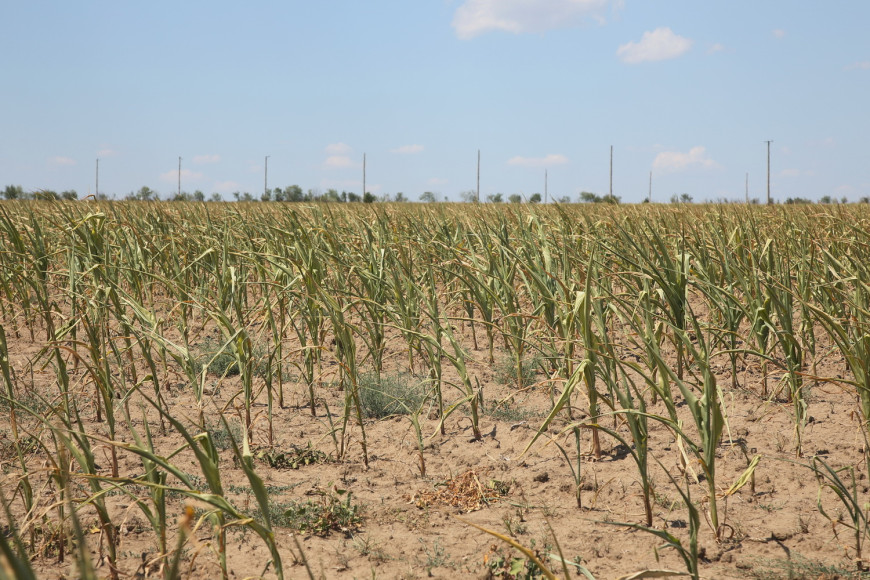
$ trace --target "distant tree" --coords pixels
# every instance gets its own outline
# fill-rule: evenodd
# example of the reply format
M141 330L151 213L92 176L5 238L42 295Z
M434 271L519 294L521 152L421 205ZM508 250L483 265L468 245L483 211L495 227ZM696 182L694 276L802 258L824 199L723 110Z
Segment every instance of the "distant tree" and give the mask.
M210 202L222 202L223 200L222 196L218 193L217 192L213 192L213 193L209 199Z
M205 194L200 190L196 190L192 196L193 200L199 202L203 202L205 199Z
M403 203L409 201L402 192L397 192L394 197L394 201L396 202Z
M125 199L129 200L144 201L152 201L159 200L159 194L155 191L144 185L141 189L136 192L131 192L127 195Z
M375 195L370 192L365 192L362 199L363 203L373 203L378 200L377 199Z
M3 195L5 199L9 200L18 199L22 199L26 196L22 186L18 185L7 185L4 190Z
M260 198L262 202L267 202L272 201L272 190L266 188Z
M501 203L504 201L503 198L503 194L501 193L497 193L495 194L491 194L486 197L487 202L492 203Z
M322 195L322 191L318 188L310 188L307 193L305 197L305 201L321 201Z
M521 203L522 199L521 195L517 194L513 194L509 195L508 199L510 203Z
M571 201L569 196L563 196L559 198L558 197L557 202L561 204L569 204Z
M840 201L841 204L847 204L848 202L848 200L846 196L843 196Z
M76 191L74 190L65 190L60 194L62 199L67 200L76 200L78 199L78 195Z
M169 201L176 202L183 202L192 201L192 196L188 193L183 191L172 195Z
M33 199L40 200L44 200L51 201L60 199L60 196L53 190L44 189L42 190L36 190L33 194Z
M865 196L860 198L859 203L866 204L870 203L870 197Z
M810 199L799 197L787 197L784 203L787 204L809 204L813 202Z
M829 195L825 195L820 198L819 203L822 204L829 204L833 203L833 198Z
M323 196L324 201L333 202L338 202L342 201L341 197L336 189L328 189Z
M539 203L542 201L542 197L540 193L535 193L530 196L529 201L531 203Z
M609 194L602 196L596 202L602 203L615 204L619 204L621 201L621 197Z
M600 201L600 197L596 194L591 192L583 191L580 194L580 201L586 203L595 203Z
M354 192L347 192L347 196L348 202L360 202L363 200L362 199L359 194L357 194Z
M436 195L432 191L427 191L420 195L419 200L422 202L433 203L437 201Z
M670 203L693 203L693 197L687 193L683 193L677 197L677 194L672 195L670 199Z
M467 190L460 192L460 198L463 202L468 203L477 203L477 193L472 190Z
M284 188L284 201L291 202L299 202L304 201L304 197L302 188L297 185L292 185Z

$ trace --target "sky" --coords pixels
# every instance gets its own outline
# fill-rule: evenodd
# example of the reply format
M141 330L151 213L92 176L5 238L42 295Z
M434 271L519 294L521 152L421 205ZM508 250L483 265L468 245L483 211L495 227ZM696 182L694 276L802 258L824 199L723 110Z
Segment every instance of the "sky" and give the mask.
M744 199L748 173L749 197L766 199L768 144L772 198L833 196L855 201L870 194L870 3L865 0L708 0L295 0L150 2L2 0L0 4L0 185L22 185L26 191L75 189L81 197L94 193L99 158L99 192L120 198L146 185L165 198L177 191L181 156L181 189L232 198L233 191L260 196L265 186L361 192L365 154L367 190L379 196L400 192L413 201L427 190L452 201L477 188L477 163L480 150L480 196L544 193L546 175L548 198L577 200L581 190L603 195L610 191L610 156L613 149L613 193L626 202L641 202L652 191L653 202L686 192L696 200Z

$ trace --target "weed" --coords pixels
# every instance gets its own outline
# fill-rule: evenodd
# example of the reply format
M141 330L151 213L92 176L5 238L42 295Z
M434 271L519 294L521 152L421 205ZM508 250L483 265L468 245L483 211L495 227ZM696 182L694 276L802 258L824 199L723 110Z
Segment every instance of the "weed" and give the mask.
M393 415L401 415L410 414L415 409L419 408L425 397L421 384L414 384L412 377L400 374L382 375L371 373L362 375L358 379L360 401L367 417L379 419Z
M435 539L431 548L428 546L423 538L419 538L423 551L426 556L426 560L423 565L431 577L433 568L444 567L454 568L455 564L446 551L438 538Z
M855 580L870 578L870 572L863 572L856 570L847 563L832 565L810 560L799 554L794 554L790 559L760 559L753 564L750 577L759 580Z
M524 359L521 366L521 375L518 371L516 360L511 357L504 357L497 362L494 368L494 379L498 384L505 385L517 385L521 384L525 386L534 384L538 369L542 363L542 359L537 356Z
M271 520L277 525L291 528L303 533L309 533L322 536L328 535L332 531L338 531L346 534L350 534L359 528L362 522L359 512L359 506L352 503L352 494L348 491L334 488L334 493L321 492L319 500L313 501L297 502L284 506L283 513L276 519Z
M291 469L295 470L301 467L310 465L327 463L330 460L327 454L312 447L310 440L306 447L291 446L290 451L281 451L271 448L263 448L253 450L254 458L266 464L275 469Z

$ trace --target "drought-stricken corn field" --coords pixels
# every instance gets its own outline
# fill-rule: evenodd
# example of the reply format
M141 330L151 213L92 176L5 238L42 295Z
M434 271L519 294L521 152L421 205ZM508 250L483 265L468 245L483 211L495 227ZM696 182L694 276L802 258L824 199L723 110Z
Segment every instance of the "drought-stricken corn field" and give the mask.
M868 549L870 363L870 206L663 206L378 204L362 205L11 202L0 205L0 578L404 578L449 576L491 578L648 578L680 573L695 578L859 578L870 564Z

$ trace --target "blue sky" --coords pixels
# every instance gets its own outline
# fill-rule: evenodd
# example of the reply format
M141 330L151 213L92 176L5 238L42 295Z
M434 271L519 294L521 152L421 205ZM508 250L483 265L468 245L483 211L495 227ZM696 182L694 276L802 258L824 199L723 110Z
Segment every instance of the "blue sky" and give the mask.
M709 2L667 0L464 0L93 2L8 0L0 3L0 78L0 183L93 194L96 158L100 158L100 191L120 197L145 185L168 197L177 187L178 156L182 157L182 190L220 193L229 200L233 191L263 193L265 156L269 155L269 186L361 191L363 153L367 158L367 190L380 195L401 192L414 201L426 190L453 199L476 186L477 150L481 151L481 195L543 192L546 169L550 196L577 198L580 191L608 193L610 146L614 148L614 194L635 203L647 196L651 170L654 202L685 191L699 200L721 198L742 199L748 172L751 197L766 197L766 140L771 139L771 177L773 198L843 196L853 201L870 194L870 2L787 0Z

